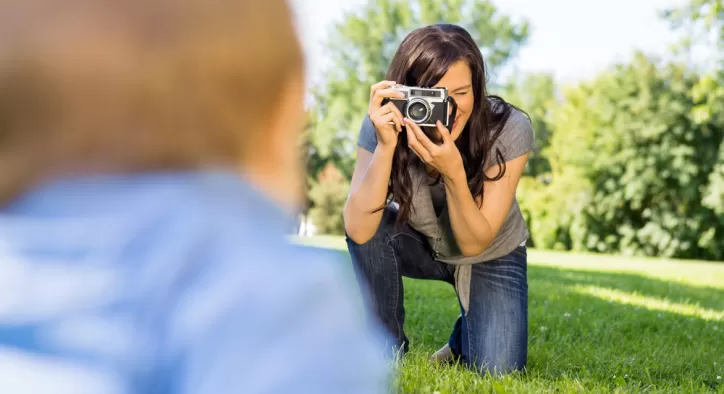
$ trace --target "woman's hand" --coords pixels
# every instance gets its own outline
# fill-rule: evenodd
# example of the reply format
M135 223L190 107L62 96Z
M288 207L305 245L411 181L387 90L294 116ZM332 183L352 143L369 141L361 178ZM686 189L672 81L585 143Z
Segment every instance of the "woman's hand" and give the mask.
M450 135L450 131L439 121L435 124L442 138L442 144L438 145L432 142L425 134L416 123L409 119L404 119L406 127L409 146L418 157L425 163L433 167L442 175L447 178L453 178L460 175L465 177L462 158L460 153Z
M389 98L404 98L404 94L393 89L389 88L397 83L393 81L383 81L376 84L371 87L368 115L375 127L376 131L378 144L383 147L392 149L396 146L399 134L402 130L403 124L403 116L397 107L391 101L382 106L383 99Z

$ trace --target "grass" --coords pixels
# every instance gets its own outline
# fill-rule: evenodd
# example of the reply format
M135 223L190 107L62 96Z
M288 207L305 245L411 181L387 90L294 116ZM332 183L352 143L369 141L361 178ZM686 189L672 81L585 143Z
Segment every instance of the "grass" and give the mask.
M724 393L724 264L549 252L529 250L529 362L526 372L499 378L483 377L459 365L449 366L434 365L428 362L429 355L445 343L459 312L453 288L445 283L405 279L406 331L411 341L411 351L397 367L396 391L410 393L593 392L597 393L652 392L707 392ZM315 237L296 240L305 244L335 250L348 260L344 240L336 237Z

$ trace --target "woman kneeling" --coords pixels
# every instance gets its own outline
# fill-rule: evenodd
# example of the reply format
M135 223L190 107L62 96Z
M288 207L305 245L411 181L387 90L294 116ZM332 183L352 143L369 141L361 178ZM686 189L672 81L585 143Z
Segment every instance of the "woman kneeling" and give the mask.
M403 40L389 67L386 80L372 86L368 113L363 122L358 142L357 160L344 213L348 246L358 278L370 295L368 307L373 310L395 340L392 349L403 354L408 350L409 342L403 330L404 317L402 276L445 281L455 286L461 310L447 344L432 356L435 361L459 359L482 373L506 373L524 368L527 360L528 313L526 241L529 234L515 196L516 187L535 143L531 123L524 114L499 97L486 94L484 61L479 49L467 31L455 25L433 25L415 30ZM404 99L395 84L431 88L445 87L457 106L447 127L440 122L434 127L421 127L403 114L391 99Z

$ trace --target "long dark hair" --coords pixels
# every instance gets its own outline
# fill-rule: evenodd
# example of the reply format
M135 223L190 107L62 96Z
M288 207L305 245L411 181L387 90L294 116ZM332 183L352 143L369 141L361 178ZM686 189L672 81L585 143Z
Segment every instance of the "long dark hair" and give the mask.
M385 79L411 86L431 87L439 82L453 64L461 60L466 61L472 71L472 87L475 99L473 110L466 125L456 143L462 157L469 188L474 199L482 195L485 181L501 179L505 172L505 163L500 149L492 149L511 113L513 106L506 102L501 98L487 93L484 61L480 50L469 33L462 27L450 24L436 24L414 30L405 37L392 60ZM388 192L399 205L398 223L406 222L409 218L412 207L412 182L408 167L416 158L408 146L406 134L402 132L393 157L391 177ZM485 175L485 165L489 162L501 165L501 169L495 177L490 178ZM494 163L490 158L494 154Z

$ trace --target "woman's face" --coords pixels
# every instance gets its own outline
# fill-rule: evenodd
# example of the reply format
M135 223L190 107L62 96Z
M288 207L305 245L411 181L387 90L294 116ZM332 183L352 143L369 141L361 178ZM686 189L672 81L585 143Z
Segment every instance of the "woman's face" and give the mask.
M457 109L456 118L450 131L452 139L455 140L460 136L473 110L475 100L472 85L472 72L466 61L460 60L451 66L447 72L434 87L446 87L450 96L452 96L457 104Z

